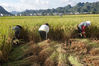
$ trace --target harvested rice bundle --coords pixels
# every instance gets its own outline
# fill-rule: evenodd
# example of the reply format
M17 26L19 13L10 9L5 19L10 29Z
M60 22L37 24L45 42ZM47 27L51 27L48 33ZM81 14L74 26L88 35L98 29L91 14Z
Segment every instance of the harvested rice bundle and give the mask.
M51 55L54 50L53 48L49 47L47 48L46 48L39 53L39 59L42 63L43 62Z
M38 54L41 50L41 49L38 45L34 44L32 45L31 45L29 49L27 51L26 50L24 55L38 55Z
M93 62L92 62L94 66L99 66L99 60L93 60Z
M99 55L99 48L93 48L92 51L91 49L89 53L92 55Z
M85 63L90 64L95 64L95 61L99 61L99 56L87 56L89 57L86 56L83 60Z
M46 39L45 41L38 43L39 47L43 49L47 48L47 46L48 48L50 44L46 42L48 41Z
M87 46L83 43L81 42L79 42L75 44L72 44L70 49L72 50L70 51L76 52L78 54L86 54L88 50L87 51Z
M19 66L23 66L30 65L28 66L35 64L33 63L37 63L39 61L38 58L39 60L38 56L33 55L33 56L28 57L24 59L21 61ZM18 64L17 62L16 64Z
M16 61L9 63L8 62L8 66L29 66L38 64L40 63L36 63L40 61L37 60L39 59L38 56L33 55L33 56L28 57L21 60ZM38 65L38 66L39 66L40 65Z
M68 53L66 53L64 49L60 46L57 48L57 52L59 53L58 60L58 66L69 66L69 63L67 59Z
M47 58L45 62L44 61L44 66L57 66L58 62L58 52L54 51L50 56L51 57Z
M81 63L78 58L78 57L71 55L68 57L68 59L71 65L76 66L85 66L82 64Z

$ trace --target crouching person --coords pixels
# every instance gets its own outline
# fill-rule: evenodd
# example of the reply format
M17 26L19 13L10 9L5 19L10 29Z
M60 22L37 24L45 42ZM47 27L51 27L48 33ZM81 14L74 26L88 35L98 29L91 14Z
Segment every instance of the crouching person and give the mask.
M77 26L78 28L79 35L82 39L84 37L85 39L86 35L85 32L86 34L85 29L91 25L91 22L89 21L84 21L86 22L82 22Z
M19 44L20 34L23 28L19 25L17 25L12 28L14 31L14 35L15 35L13 39L14 40L12 40L14 45L18 45Z
M14 32L15 31L14 35L15 33L15 39L19 39L20 37L20 35L22 28L20 25L17 25L13 27Z
M45 24L40 26L39 31L40 35L42 40L46 40L47 39L47 35L49 31L49 25L50 24L46 23Z

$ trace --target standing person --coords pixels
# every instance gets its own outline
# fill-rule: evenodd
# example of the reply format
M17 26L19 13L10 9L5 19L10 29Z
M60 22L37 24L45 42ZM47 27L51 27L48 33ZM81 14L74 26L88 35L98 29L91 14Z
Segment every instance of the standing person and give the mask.
M84 21L86 22L82 22L76 27L78 27L78 31L80 35L80 37L86 37L85 32L86 34L85 29L92 24L91 23L90 21Z
M20 25L17 25L12 28L15 32L15 39L19 39L20 37L20 35L22 28Z
M50 24L46 23L45 24L40 26L39 31L40 35L42 40L46 40L47 39L47 35L49 31L49 25Z

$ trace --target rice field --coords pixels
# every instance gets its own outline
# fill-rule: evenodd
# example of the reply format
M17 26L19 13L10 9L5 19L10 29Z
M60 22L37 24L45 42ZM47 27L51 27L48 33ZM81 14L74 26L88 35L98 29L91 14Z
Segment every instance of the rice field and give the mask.
M90 64L97 65L99 64L99 58L98 60L94 60L99 56L98 50L99 51L99 30L99 17L98 13L97 15L91 14L93 15L65 15L61 17L59 16L20 16L0 17L0 61L0 65L5 66L22 66L26 65L33 66L72 66L70 65L79 66L90 65L88 66L92 65ZM84 22L82 21L91 21L92 24L91 25L87 31L88 38L86 39L80 39L77 37L74 38L73 36L74 36L77 34L76 29L77 31L77 26L80 22ZM16 25L20 25L23 26L24 30L22 34L21 35L24 40L16 40L18 41L20 45L16 46L18 47L13 46L11 42L13 35L12 27ZM47 22L50 26L50 31L48 34L48 40L42 41L41 42L40 37L38 32L39 26ZM71 46L67 46L67 42L66 41L70 39L72 41ZM7 62L3 64L1 64L3 62Z
M8 33L12 31L12 27L15 25L20 25L25 28L29 28L27 29L35 34L37 35L35 36L39 36L38 33L38 29L40 26L41 25L47 22L48 24L49 22L50 27L50 31L48 35L50 39L56 38L54 39L57 40L61 40L57 38L62 38L66 39L66 37L71 37L71 33L73 33L73 31L77 29L77 25L81 22L86 21L91 21L91 22L94 27L94 28L92 27L91 29L94 34L92 35L97 35L98 33L99 21L98 23L99 19L99 15L66 15L61 17L59 16L18 16L4 17L0 17L0 36L4 35L7 36L8 36ZM91 35L90 31L88 34L90 33Z
M18 24L24 26L29 26L30 29L31 27L31 29L37 26L39 26L44 23L48 22L51 26L51 27L56 28L54 27L64 28L68 28L68 29L72 27L72 28L76 28L77 24L81 23L79 22L90 20L92 23L93 24L98 26L99 24L98 20L99 22L99 15L67 15L62 17L58 16L19 16L13 17L15 16L9 17L0 17L0 34L7 34L10 27L11 28L13 26Z

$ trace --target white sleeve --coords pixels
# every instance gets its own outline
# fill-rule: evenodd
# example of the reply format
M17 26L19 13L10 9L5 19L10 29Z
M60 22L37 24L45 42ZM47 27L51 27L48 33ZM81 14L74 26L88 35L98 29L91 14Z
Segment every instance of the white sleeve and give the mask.
M15 26L11 29L14 30L15 30L16 27Z
M48 34L49 30L49 27L47 25L46 27L46 31Z

